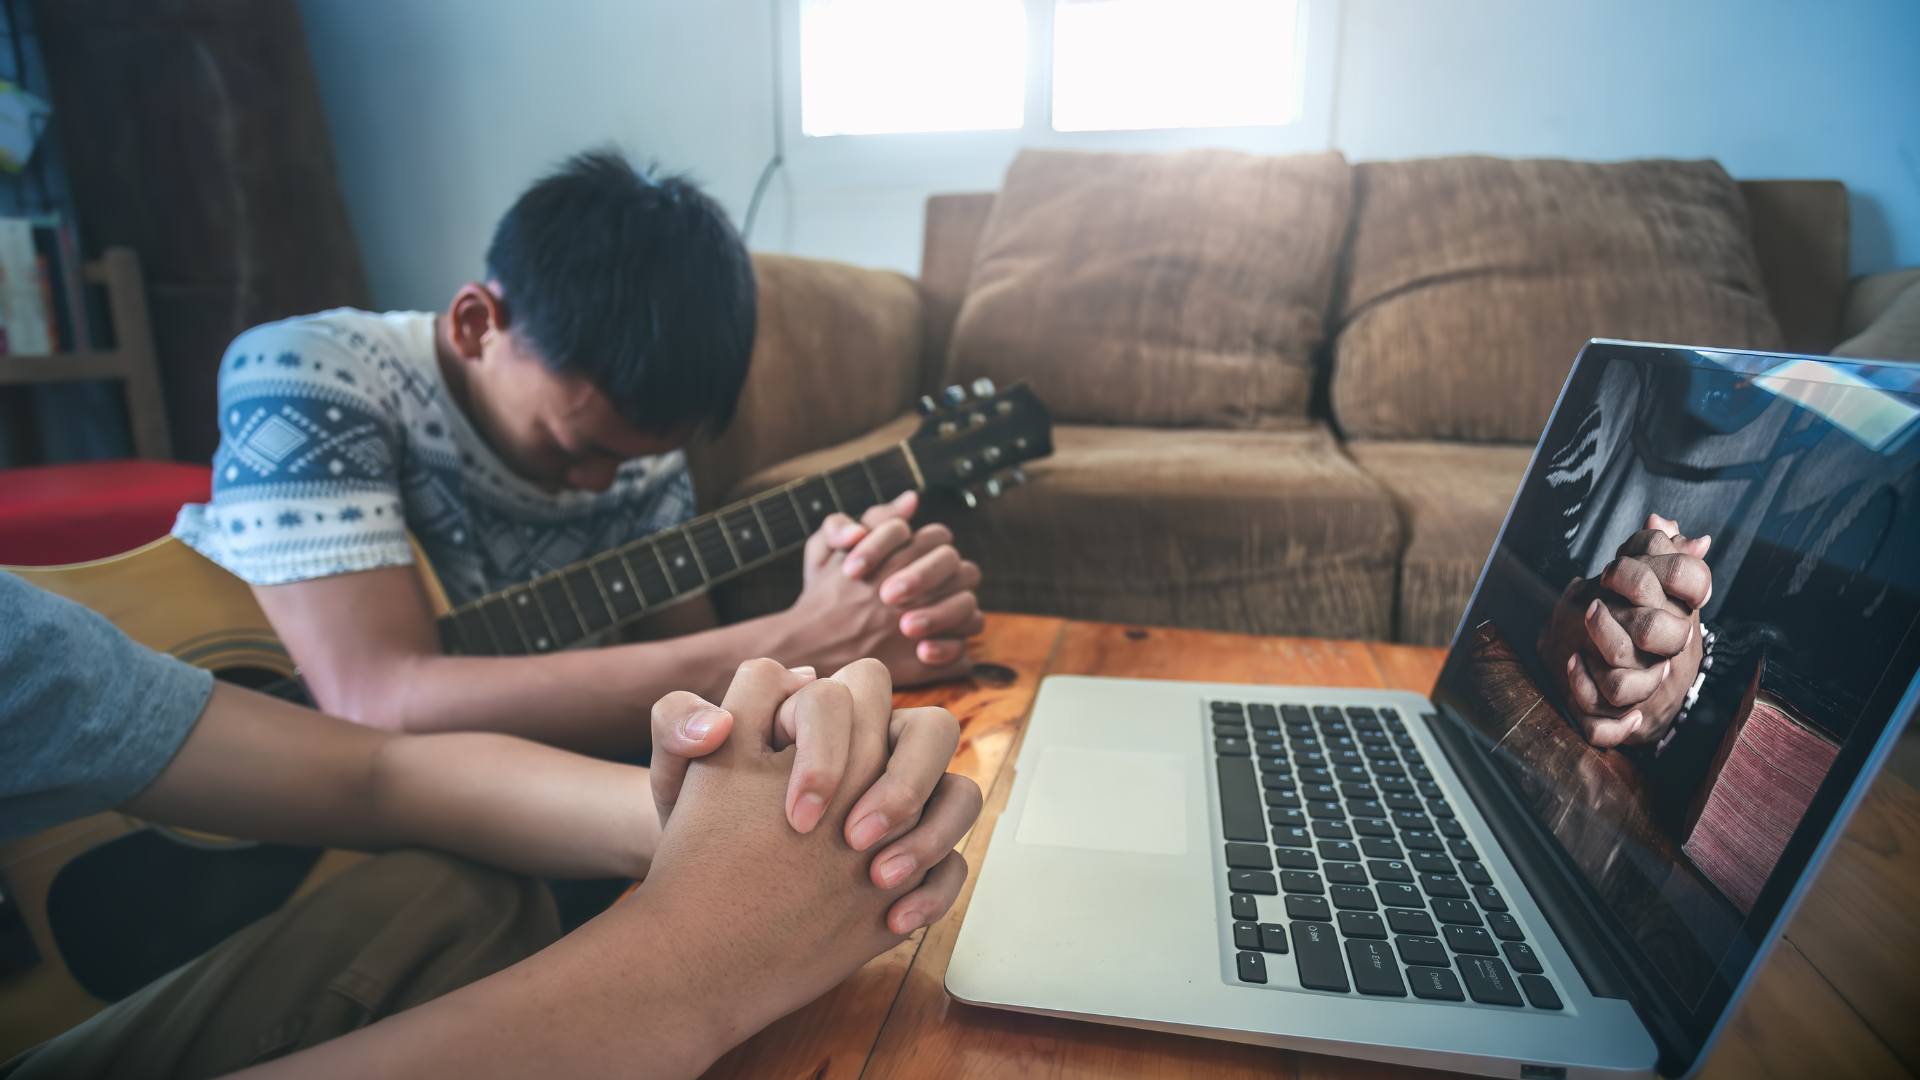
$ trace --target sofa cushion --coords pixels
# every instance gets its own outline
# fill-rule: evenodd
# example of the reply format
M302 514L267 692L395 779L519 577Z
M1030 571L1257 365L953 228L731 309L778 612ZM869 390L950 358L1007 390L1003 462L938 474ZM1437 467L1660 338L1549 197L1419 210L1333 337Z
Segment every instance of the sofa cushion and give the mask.
M1525 447L1418 441L1354 441L1346 447L1364 470L1391 492L1401 511L1406 533L1395 605L1395 640L1411 644L1448 646L1527 469L1533 450Z
M1643 161L1610 164L1466 157L1357 165L1354 231L1342 280L1331 389L1334 414L1349 437L1531 442L1538 438L1573 360L1589 337L1609 337L1726 347L1777 348L1781 343L1749 238L1746 209L1739 189L1716 162Z
M930 496L921 520L941 520L953 528L960 552L982 565L981 603L989 609L1247 632L1380 639L1389 633L1393 577L1400 527L1392 499L1345 456L1324 426L1300 420L1291 431L1238 432L1056 425L1054 455L1026 467L1032 483L969 512L947 497ZM796 568L753 574L720 592L721 610L729 619L758 614L789 604L799 588ZM761 472L735 490L740 497L875 450L912 431L911 417L874 436Z
M920 298L913 282L901 274L785 255L754 253L759 292L756 335L750 369L731 426L717 438L699 436L688 448L688 459L701 509L720 505L721 496L750 473L803 452L835 444L878 426L908 408L919 389L921 344Z
M1310 353L1320 341L1351 200L1350 168L1338 153L1273 158L1212 149L1168 154L1029 151L1016 158L988 217L950 346L948 371L955 378L1028 379L1062 422L1258 428L1305 415L1311 383Z
M1835 356L1872 359L1920 361L1920 279L1903 290L1862 332L1837 345L1832 351Z

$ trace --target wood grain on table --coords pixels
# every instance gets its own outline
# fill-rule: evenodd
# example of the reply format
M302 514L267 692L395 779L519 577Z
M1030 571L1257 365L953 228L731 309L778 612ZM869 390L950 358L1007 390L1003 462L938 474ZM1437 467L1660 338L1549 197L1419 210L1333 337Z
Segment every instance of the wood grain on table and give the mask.
M969 864L969 878L949 916L864 967L828 995L766 1029L717 1063L709 1075L790 1078L995 1077L1132 1077L1177 1078L1278 1076L1338 1080L1447 1077L1453 1074L961 1005L945 995L943 978L985 852L1009 794L1024 719L1044 674L1074 674L1279 684L1378 687L1427 693L1439 674L1446 650L1374 643L1263 637L990 614L986 632L969 645L977 661L1009 668L1013 678L986 678L897 695L897 704L942 704L961 718L964 733L954 768L976 779L987 796L981 818L960 847ZM1914 962L1920 946L1920 795L1897 778L1883 775L1737 1017L1731 1034L1702 1072L1712 1080L1754 1076L1874 1077L1911 1075L1920 1049L1920 977Z

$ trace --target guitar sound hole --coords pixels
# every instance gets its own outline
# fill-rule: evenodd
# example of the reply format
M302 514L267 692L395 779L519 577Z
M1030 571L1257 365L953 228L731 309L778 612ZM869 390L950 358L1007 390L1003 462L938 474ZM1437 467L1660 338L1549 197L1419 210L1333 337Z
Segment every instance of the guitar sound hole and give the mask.
M302 680L296 675L290 677L269 669L249 666L238 666L215 670L214 675L218 680L270 695L306 707L316 707Z

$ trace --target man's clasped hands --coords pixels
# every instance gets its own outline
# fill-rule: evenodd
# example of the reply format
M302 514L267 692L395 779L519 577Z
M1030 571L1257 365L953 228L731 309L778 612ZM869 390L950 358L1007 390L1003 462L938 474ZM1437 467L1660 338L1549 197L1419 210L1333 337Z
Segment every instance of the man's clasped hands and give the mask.
M1689 538L1680 534L1678 522L1652 514L1644 527L1619 546L1614 559L1593 579L1576 577L1566 586L1536 644L1537 651L1575 723L1593 746L1610 747L1656 742L1665 737L1686 702L1701 667L1704 643L1699 611L1712 596L1712 573L1704 560L1712 537Z

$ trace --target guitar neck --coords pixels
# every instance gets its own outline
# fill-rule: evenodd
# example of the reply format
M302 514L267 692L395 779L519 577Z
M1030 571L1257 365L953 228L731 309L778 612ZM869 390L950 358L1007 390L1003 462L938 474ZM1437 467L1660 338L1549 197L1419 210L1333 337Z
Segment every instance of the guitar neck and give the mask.
M858 461L733 504L675 527L456 607L438 621L443 651L450 655L522 655L554 652L626 625L799 548L830 514L840 512L856 518L871 506L928 486L910 447L904 442Z

